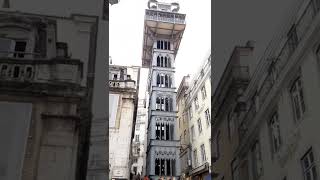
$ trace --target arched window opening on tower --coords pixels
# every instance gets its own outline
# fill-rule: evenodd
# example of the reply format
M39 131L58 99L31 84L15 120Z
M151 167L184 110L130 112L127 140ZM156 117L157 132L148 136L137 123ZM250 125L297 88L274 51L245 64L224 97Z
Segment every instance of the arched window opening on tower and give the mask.
M156 100L156 110L161 111L165 111L172 112L173 110L173 102L172 98L164 97L157 97Z
M174 170L175 164L175 159L162 159L156 158L155 161L155 175L160 176L175 176L175 168Z
M173 132L174 127L173 124L165 123L156 123L156 140L175 140L173 139L174 135L173 136L174 130Z
M172 86L172 79L170 75L162 74L158 74L156 80L156 86L159 87L164 87L171 88Z
M164 57L160 55L158 56L157 57L156 66L159 67L166 67L171 68L171 63L170 58L166 56L167 57Z
M157 49L167 50L171 50L171 46L170 41L158 40L157 43Z

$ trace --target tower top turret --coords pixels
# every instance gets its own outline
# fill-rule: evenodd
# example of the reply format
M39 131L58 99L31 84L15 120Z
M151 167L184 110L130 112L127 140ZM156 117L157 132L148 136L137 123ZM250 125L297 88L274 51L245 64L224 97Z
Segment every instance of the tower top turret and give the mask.
M169 3L163 2L159 2L156 0L149 0L148 3L148 8L152 10L154 10L166 12L178 12L180 8L180 7L179 3L175 2Z

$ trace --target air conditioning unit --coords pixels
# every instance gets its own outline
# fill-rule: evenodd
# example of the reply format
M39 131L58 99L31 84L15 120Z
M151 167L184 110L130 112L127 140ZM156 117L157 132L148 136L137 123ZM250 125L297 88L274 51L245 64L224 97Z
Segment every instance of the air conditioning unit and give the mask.
M0 38L0 57L12 57L13 55L13 53L15 49L15 41L11 39L5 38Z

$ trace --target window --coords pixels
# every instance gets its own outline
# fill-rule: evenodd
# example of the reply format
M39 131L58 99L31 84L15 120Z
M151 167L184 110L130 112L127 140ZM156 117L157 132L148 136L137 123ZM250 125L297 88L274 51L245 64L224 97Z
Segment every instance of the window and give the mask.
M194 165L197 166L198 165L197 154L197 150L195 149L193 153L194 161Z
M155 175L162 176L174 176L175 174L174 167L175 169L175 159L160 159L156 158L155 161Z
M26 42L24 41L16 41L15 48L15 52L17 53L14 53L14 57L24 58L22 57L24 57L24 53L26 48Z
M137 158L133 158L133 163L137 163Z
M313 154L312 149L309 149L306 154L302 157L301 161L304 178L304 180L317 180L317 175L316 166L314 161L314 157Z
M303 92L300 76L293 84L290 91L291 97L293 104L293 108L296 120L301 120L302 117L305 111L305 106Z
M168 41L158 40L157 43L157 49L170 50L171 49L170 46L170 41Z
M137 173L137 167L135 166L134 165L133 169L135 176Z
M255 179L257 179L261 176L263 171L262 162L261 151L260 147L260 143L258 141L253 145L252 150L252 156L253 170L253 174Z
M202 127L201 120L200 117L197 121L198 125L199 135L202 131Z
M229 138L230 140L233 135L235 131L235 117L236 119L234 111L232 109L229 113L228 118L228 124L229 134Z
M202 99L205 99L207 96L205 87L204 85L201 89Z
M164 97L157 97L156 100L156 110L163 111L167 111L172 112L173 110L173 102L172 98Z
M129 75L127 75L127 80L131 80L131 76Z
M140 129L140 124L136 124L136 130L139 131Z
M211 123L211 119L209 110L208 108L205 112L205 116L207 123L208 128L209 127Z
M8 66L6 65L2 65L1 68L1 74L0 72L1 77L3 77L7 75Z
M13 78L19 78L20 74L20 67L19 66L15 66L13 72Z
M165 123L167 124L163 123L156 123L156 140L173 140L174 133L174 129L173 124Z
M26 70L26 74L25 78L27 79L31 79L33 74L33 68L31 67L27 67Z
M172 77L168 75L164 74L158 74L156 79L157 87L172 87Z
M139 135L136 135L135 139L137 143L138 141L139 143Z
M206 160L205 147L203 143L200 147L201 149L201 154L202 162L205 162Z
M193 140L195 137L195 132L193 124L191 127L191 139Z
M199 107L197 95L194 99L195 109L196 111Z
M269 129L272 143L272 147L273 153L277 152L279 149L281 145L281 140L280 129L278 117L278 113L274 113L272 116L272 117L269 122Z

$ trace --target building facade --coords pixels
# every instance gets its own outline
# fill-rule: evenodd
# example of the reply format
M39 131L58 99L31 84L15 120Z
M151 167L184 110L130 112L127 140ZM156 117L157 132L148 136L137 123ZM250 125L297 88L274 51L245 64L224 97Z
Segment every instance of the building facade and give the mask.
M1 35L1 101L8 109L1 108L6 117L12 120L14 114L5 114L9 112L25 112L25 117L16 117L26 123L22 125L4 124L0 126L10 131L12 138L18 138L13 141L20 144L14 144L3 150L9 157L15 159L13 164L9 165L4 158L1 167L1 176L5 179L48 179L52 178L59 179L85 179L89 154L90 129L92 118L93 91L95 78L91 75L95 73L96 59L102 59L104 53L99 49L98 36L102 41L105 37L97 32L104 27L103 20L99 21L102 14L102 6L98 8L97 3L89 3L85 10L76 2L70 2L73 6L66 5L65 1L34 1L30 3L14 0L0 1ZM2 144L7 144L5 139ZM14 134L20 135L13 137ZM18 148L21 152L17 152Z
M145 16L145 22L143 46L142 63L143 67L149 68L148 87L149 94L147 147L146 152L146 173L153 179L157 179L162 176L165 177L179 177L181 174L180 167L179 150L180 146L179 143L177 117L175 83L174 79L175 65L175 59L185 27L185 14L178 13L180 4L176 3L168 4L155 1L149 1L148 4L149 9L146 9Z
M211 55L208 58L204 60L203 64L199 70L194 76L194 78L190 81L190 85L186 92L187 95L185 105L185 112L187 112L188 122L190 149L189 149L191 156L190 155L191 164L187 163L189 170L189 176L193 179L211 179L211 172L210 168L211 164L211 112L211 101L210 97L211 91ZM181 138L185 140L184 135Z
M113 65L109 65L109 149L110 179L121 180L127 180L131 179L130 174L131 144L133 137L132 137L134 130L138 96L139 85L139 77L140 67L130 67Z
M132 160L131 173L135 175L142 175L145 173L143 169L145 168L144 160L145 158L145 143L146 131L147 111L145 101L145 99L139 99L138 106L136 122L135 127L135 131L133 140L132 145Z
M179 86L177 93L177 103L178 114L177 112L178 120L178 134L180 138L180 151L179 155L181 164L181 175L182 179L186 179L189 177L189 173L192 159L191 156L191 147L189 133L188 109L186 107L186 102L188 94L187 94L189 86L190 86L190 76L188 75L189 76L184 76Z
M237 179L241 180L266 179L291 179L295 180L302 179L318 179L320 150L317 132L319 112L319 76L320 71L319 67L319 30L320 24L319 1L305 1L301 0L295 14L286 21L286 25L278 39L274 39L264 56L263 55L257 67L249 77L246 85L234 88L238 93L238 98L230 97L223 103L222 99L228 95L219 98L222 89L218 88L214 96L214 107L221 107L214 110L215 118L214 128L215 140L215 149L213 170L218 174L217 179ZM230 83L230 74L225 74L220 82L221 86ZM234 142L228 141L228 132L233 132ZM230 111L229 120L225 119ZM226 111L219 111L222 107ZM249 62L242 60L237 59L241 62ZM233 148L228 148L231 144Z

